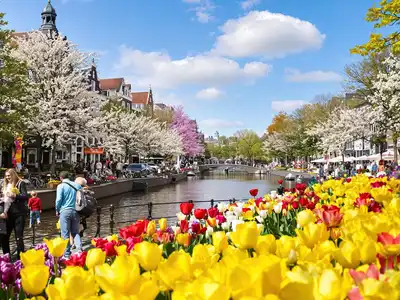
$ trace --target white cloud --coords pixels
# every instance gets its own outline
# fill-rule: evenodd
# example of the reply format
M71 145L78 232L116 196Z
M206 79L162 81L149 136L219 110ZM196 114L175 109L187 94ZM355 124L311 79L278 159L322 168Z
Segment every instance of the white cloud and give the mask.
M210 87L212 88L208 88L198 91L195 98L208 100L216 99L220 97L224 94L224 92L216 88Z
M307 104L307 101L301 100L285 100L283 101L272 101L271 104L271 108L272 110L277 112L282 111L289 112L301 107L303 105Z
M287 68L285 71L286 76L286 80L292 82L323 82L342 81L342 77L338 74L334 72L330 71L323 71L319 70L307 72L302 73L302 72L296 69Z
M200 126L208 129L212 129L229 128L234 128L241 127L245 124L243 122L239 121L232 121L220 119L204 119L206 120L201 120L199 123Z
M242 1L240 4L243 10L247 10L251 9L255 6L259 4L260 4L261 0L244 0L246 1Z
M217 86L230 83L237 81L245 81L252 82L256 79L267 75L271 68L268 64L257 62L250 62L241 67L236 61L221 57L206 55L200 55L187 57L177 60L173 60L167 53L155 52L144 52L121 45L119 60L114 69L136 87L147 87L151 85L158 88L172 88L186 84L190 84L199 86Z
M320 49L323 43L325 36L312 23L289 16L278 13L272 13L268 11L252 11L245 16L235 19L228 20L220 29L224 33L218 37L213 52L221 55L233 57L241 57L262 56L268 58L280 58L290 54L302 52L307 50Z
M196 6L190 10L194 11L196 16L197 21L201 23L207 23L212 20L214 19L213 13L215 9L215 6L211 0L183 0L183 2L190 4L196 4Z

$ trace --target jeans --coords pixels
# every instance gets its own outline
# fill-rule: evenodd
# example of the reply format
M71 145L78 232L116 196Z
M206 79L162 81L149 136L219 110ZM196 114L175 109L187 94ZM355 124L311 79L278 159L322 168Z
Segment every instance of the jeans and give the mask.
M70 235L74 238L74 242L77 249L80 250L82 249L82 245L79 233L80 218L77 212L73 209L67 209L60 212L60 221L61 237L64 239L68 239L68 243L65 252L65 256L70 256L71 252Z
M24 245L23 236L25 224L25 215L19 214L21 215L15 215L9 212L8 217L6 223L7 229L7 233L1 237L1 243L3 254L11 253L10 252L10 236L12 232L13 230L16 241L17 249L18 260L19 259L20 253L25 251L24 250Z
M40 224L40 211L30 211L30 225L32 226L34 223L36 219L38 224L39 222Z

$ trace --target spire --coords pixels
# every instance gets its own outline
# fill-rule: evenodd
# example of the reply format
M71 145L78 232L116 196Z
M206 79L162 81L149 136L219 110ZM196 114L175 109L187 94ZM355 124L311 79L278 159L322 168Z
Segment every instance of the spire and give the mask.
M56 25L56 18L57 16L56 11L52 5L50 0L48 0L48 2L41 14L42 20L42 26L41 24L40 30L46 32L46 33L51 32L59 33L58 32Z

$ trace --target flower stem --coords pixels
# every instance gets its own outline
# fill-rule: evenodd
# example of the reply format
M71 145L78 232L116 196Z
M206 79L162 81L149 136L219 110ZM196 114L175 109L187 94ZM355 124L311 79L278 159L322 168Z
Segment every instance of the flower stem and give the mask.
M54 257L53 256L54 262L54 267L55 277L58 277L58 258Z

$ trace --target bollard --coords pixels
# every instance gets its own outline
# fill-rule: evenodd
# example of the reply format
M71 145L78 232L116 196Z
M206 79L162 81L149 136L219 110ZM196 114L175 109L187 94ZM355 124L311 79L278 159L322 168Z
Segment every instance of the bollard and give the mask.
M111 204L110 207L110 229L111 235L114 234L114 223L115 225L114 218L114 212L115 208L113 204Z
M32 226L32 245L34 248L35 244L35 223L33 223Z
M148 205L148 220L152 220L152 206L153 206L152 202L149 202Z
M210 204L211 204L211 208L215 207L214 206L214 199L211 199Z
M101 206L97 206L96 213L97 211L97 215L96 232L95 237L99 237L100 236L101 222Z

